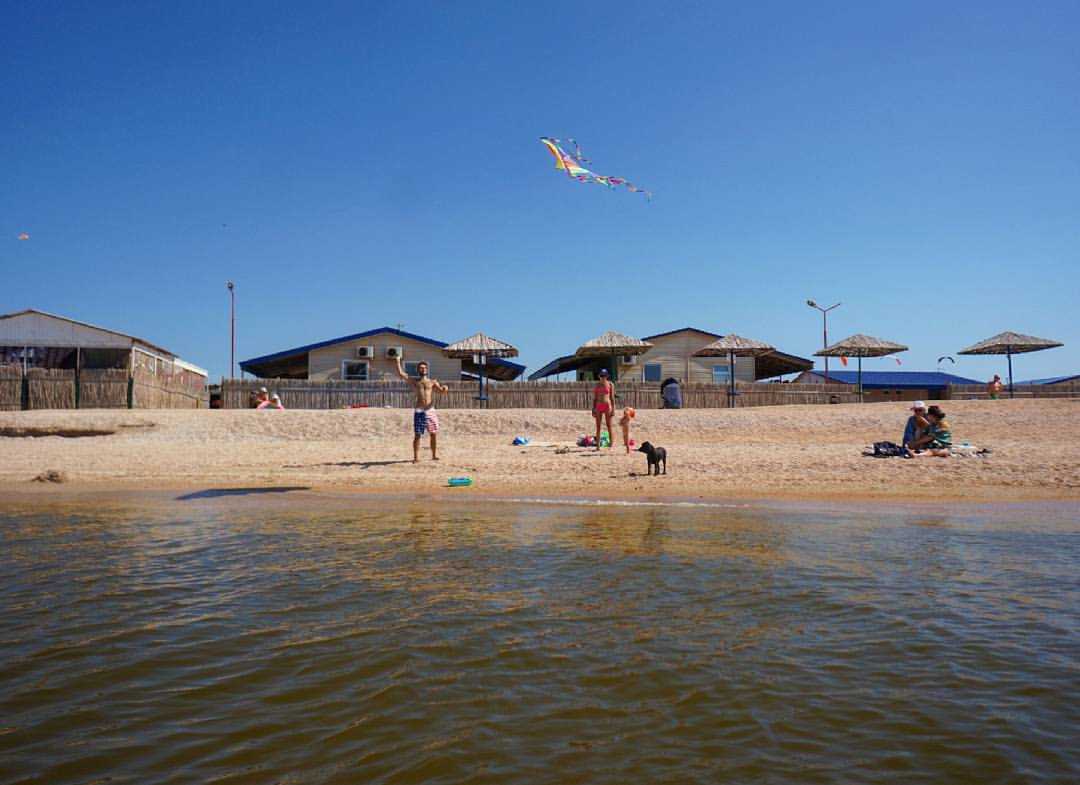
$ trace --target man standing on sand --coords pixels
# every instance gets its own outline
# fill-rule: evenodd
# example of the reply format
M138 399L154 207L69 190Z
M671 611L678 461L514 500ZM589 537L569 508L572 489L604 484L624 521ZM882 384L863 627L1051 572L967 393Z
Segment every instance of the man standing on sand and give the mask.
M414 438L413 443L414 463L418 463L418 455L420 440L425 431L430 434L430 444L433 460L439 460L437 453L437 441L438 421L433 398L435 390L445 395L449 390L448 386L428 377L428 364L422 360L417 366L418 379L413 379L403 370L400 357L396 357L398 377L416 387L416 399L414 411Z
M999 375L995 374L992 380L987 385L987 392L989 399L994 400L999 399L1003 386Z

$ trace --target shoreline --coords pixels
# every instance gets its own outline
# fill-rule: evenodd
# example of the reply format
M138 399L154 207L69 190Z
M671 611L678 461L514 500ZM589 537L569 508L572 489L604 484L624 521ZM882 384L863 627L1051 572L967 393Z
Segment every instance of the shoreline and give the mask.
M0 483L5 498L48 498L68 500L79 497L104 497L137 496L209 499L231 497L311 496L379 501L495 502L503 503L587 505L688 506L714 507L802 503L827 505L872 504L927 509L1043 504L1080 505L1080 493L1063 493L1059 490L1027 489L1016 491L1001 489L976 489L942 499L922 500L895 493L814 490L786 493L779 491L760 493L744 489L733 489L727 493L701 494L690 496L675 494L628 495L611 492L585 496L538 489L521 492L487 490L476 485L460 488L437 486L432 489L403 490L398 487L365 485L345 486L338 484L289 485L267 484L229 485L128 482L106 480L98 482L42 482Z
M667 504L775 501L792 502L958 505L1080 501L1080 399L1031 399L1008 401L942 401L957 440L993 449L986 457L885 459L862 456L862 449L875 441L897 441L907 413L904 403L809 405L700 410L639 410L632 437L666 447L670 458L667 475L647 477L645 455L616 449L597 453L574 444L592 423L588 413L559 410L441 410L440 462L431 461L426 436L421 443L420 463L412 464L411 411L402 409L257 411L249 410L99 410L0 412L0 433L19 434L0 436L0 486L7 495L57 496L148 490L181 494L230 489L305 488L317 493L370 497L456 499L555 499L562 503L627 502ZM448 477L471 476L472 487L448 488ZM63 483L33 482L33 477L57 471ZM98 436L25 435L90 431ZM530 447L510 444L516 435L530 437Z
M552 508L577 508L677 510L731 512L770 512L852 514L888 517L899 514L938 517L973 515L992 518L1017 512L1026 516L1039 515L1039 527L1064 525L1068 528L1080 525L1080 498L969 499L938 502L847 496L684 498L680 497L642 498L547 496L475 495L379 492L363 489L258 486L245 488L119 487L97 485L6 488L0 510L56 508L80 510L135 506L148 509L165 508L184 509L191 505L201 508L279 512L297 510L318 513L376 507L432 507L447 511L456 507L501 506Z

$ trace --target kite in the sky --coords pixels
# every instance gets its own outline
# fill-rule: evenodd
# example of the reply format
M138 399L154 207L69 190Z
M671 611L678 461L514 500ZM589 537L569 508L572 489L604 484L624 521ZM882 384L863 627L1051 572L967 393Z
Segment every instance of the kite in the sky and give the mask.
M23 233L19 234L17 239L22 240L26 240L30 239L30 238L29 234Z
M584 166L590 162L582 156L581 151L575 139L567 138L563 140L550 137L541 137L540 141L546 146L556 159L555 167L566 172L568 176L582 182L591 182L599 184L611 189L621 185L633 192L642 192L651 200L651 192L637 186L622 178L602 175L594 172ZM574 149L573 153L568 152L564 147L564 143L572 144Z

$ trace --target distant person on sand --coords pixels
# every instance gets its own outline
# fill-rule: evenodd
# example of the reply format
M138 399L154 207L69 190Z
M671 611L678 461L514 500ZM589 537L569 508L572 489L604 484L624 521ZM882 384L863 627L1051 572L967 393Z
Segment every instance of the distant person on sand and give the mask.
M930 424L926 414L927 407L924 401L915 401L911 408L912 414L907 420L901 444L906 448L911 448L913 442L926 434Z
M991 400L995 400L999 399L1003 386L999 375L995 374L992 380L987 385L987 392L988 396Z
M430 433L430 446L433 460L439 460L437 453L437 434L439 427L438 420L434 404L434 391L447 394L449 387L428 377L428 364L422 360L417 366L418 378L414 379L403 370L400 357L396 358L398 376L403 380L414 386L416 390L416 398L414 410L414 419L413 462L417 464L421 438L425 432Z
M269 394L266 387L261 387L258 391L252 390L249 396L249 407L255 409L260 408L261 404L266 403L269 399Z
M945 420L945 414L937 405L931 405L927 410L927 415L930 424L926 434L914 440L909 449L908 457L947 457L951 456L952 439L951 428Z
M669 409L681 409L682 405L681 388L681 383L679 379L674 377L670 377L661 384L662 408Z
M596 425L596 450L600 451L601 441L601 422L605 420L609 436L609 449L611 449L613 437L613 430L612 426L615 401L615 393L613 385L610 381L607 369L602 369L599 373L599 378L594 389L594 397L592 411Z
M281 402L280 396L276 392L269 396L269 399L262 402L256 407L259 410L273 409L278 410L284 410L284 407Z

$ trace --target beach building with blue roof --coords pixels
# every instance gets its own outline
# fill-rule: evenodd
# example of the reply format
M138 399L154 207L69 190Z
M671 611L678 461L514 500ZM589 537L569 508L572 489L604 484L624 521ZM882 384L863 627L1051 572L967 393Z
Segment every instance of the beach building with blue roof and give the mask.
M962 385L983 384L981 381L943 372L911 371L862 371L862 383L865 401L916 400L942 400L948 398L948 385ZM853 370L829 370L829 383L858 386L858 372ZM802 373L794 381L800 383L825 383L824 370L814 369Z
M443 380L475 377L480 369L469 359L447 358L441 351L449 343L389 327L380 327L374 329L288 349L262 356L240 361L241 371L262 378L365 381L397 378L396 359L401 358L404 370L415 377L418 362L427 362L431 377ZM484 377L504 381L515 379L524 372L525 366L499 358L487 358L484 367Z
M668 377L677 378L685 382L727 384L732 372L727 357L697 357L693 353L724 336L720 334L693 327L685 327L652 335L641 337L652 346L642 354L616 357L617 379L659 383ZM737 380L751 382L811 369L814 361L778 351L757 357L741 357L737 359L734 373ZM610 358L569 354L554 359L529 376L529 380L541 380L564 373L575 373L575 380L592 380L600 368L610 365Z

